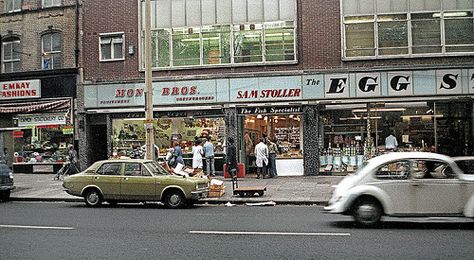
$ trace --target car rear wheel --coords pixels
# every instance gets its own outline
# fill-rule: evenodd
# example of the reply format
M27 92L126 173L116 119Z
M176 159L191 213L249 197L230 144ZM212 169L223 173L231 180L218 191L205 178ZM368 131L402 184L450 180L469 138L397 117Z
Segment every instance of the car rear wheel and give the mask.
M98 190L94 189L89 189L91 190L86 191L84 197L86 205L92 207L97 207L101 205L102 203L102 196Z
M353 208L352 214L357 224L363 227L374 227L380 222L382 214L382 208L379 202L372 198L362 198L358 200Z
M172 190L172 191L167 192L165 196L164 195L164 199L163 203L169 208L182 208L186 203L185 198L181 191L176 190Z

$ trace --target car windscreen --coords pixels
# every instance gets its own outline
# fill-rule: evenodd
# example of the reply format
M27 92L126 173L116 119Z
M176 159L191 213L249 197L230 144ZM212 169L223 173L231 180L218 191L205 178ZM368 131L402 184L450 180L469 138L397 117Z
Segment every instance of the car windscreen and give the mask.
M151 171L153 175L168 175L169 173L162 167L156 162L152 161L154 162L145 162L144 165Z
M456 160L456 163L463 172L465 174L474 174L474 160Z
M8 174L12 171L11 170L7 165L2 163L1 165L0 163L0 175L10 175Z

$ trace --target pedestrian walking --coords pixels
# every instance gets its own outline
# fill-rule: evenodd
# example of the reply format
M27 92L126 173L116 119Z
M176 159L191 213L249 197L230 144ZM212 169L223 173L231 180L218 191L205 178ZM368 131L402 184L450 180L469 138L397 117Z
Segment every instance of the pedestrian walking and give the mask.
M267 144L269 155L268 175L271 178L277 177L276 161L276 157L278 150L276 143L269 138L267 138Z
M212 142L211 143L211 138L212 137L208 136L203 146L203 150L206 162L206 174L211 176L215 176L215 161L214 146Z
M177 164L178 163L182 164L184 167L184 162L182 150L180 145L178 141L174 141L173 144L173 156L175 156L176 157L175 162L173 167L175 167Z
M192 162L192 166L194 170L195 174L197 174L202 171L203 165L203 148L201 144L203 142L199 139L195 141L195 145L192 148L193 159Z
M68 155L60 170L59 170L53 178L53 180L59 180L61 176L70 175L75 174L79 172L78 161L78 154L77 152L71 144L69 147Z
M268 162L268 148L266 144L265 145L265 140L262 136L262 138L260 138L260 142L256 145L255 150L254 152L256 157L257 173L257 179L259 179L261 174L263 179L266 174L266 173Z
M236 148L234 144L234 139L230 136L227 141L228 142L227 146L226 157L226 169L229 174L230 174L232 179L234 179L237 175L238 169L237 156L237 152Z

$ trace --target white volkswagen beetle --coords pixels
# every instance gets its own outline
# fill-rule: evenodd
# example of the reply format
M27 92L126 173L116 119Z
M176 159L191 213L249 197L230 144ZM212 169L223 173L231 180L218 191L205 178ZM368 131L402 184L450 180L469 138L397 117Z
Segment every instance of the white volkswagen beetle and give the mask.
M383 215L399 217L428 217L433 216L442 217L455 216L474 217L474 175L466 174L458 167L453 158L440 154L421 152L394 152L372 158L353 175L345 177L336 187L328 204L324 209L324 212L337 214L352 215L357 223L367 227L377 225Z

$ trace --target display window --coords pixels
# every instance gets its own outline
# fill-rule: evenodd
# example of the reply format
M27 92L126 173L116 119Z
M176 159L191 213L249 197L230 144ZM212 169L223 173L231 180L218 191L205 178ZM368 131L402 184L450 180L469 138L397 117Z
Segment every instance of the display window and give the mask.
M281 176L303 175L303 153L302 118L301 114L280 114L264 115L258 114L256 115L245 115L243 119L243 127L244 131L241 143L242 149L241 160L245 163L246 173L257 173L256 159L255 154L255 147L259 142L262 137L275 143L277 149L275 155L269 154L269 162L267 167L272 169L276 175ZM270 152L272 144L266 142ZM274 160L270 160L273 156Z
M472 109L468 103L458 102L430 101L432 102L393 102L338 105L328 105L322 113L320 121L322 125L322 130L320 138L320 172L343 173L349 173L354 171L370 158L389 152L404 151L418 151L435 152L455 156L469 154L468 148L471 141L466 133L469 133L471 127L469 117Z
M154 131L155 145L159 152L159 156L164 156L171 146L173 141L177 141L181 147L186 156L191 155L192 147L196 138L204 139L210 136L210 140L214 145L215 149L215 153L223 153L225 142L225 122L223 118L195 118L187 117L185 118L163 118L154 120ZM144 149L145 141L144 119L116 119L112 121L113 129L113 157L119 157L124 156L135 157L136 151ZM144 152L142 151L138 157L144 157Z

